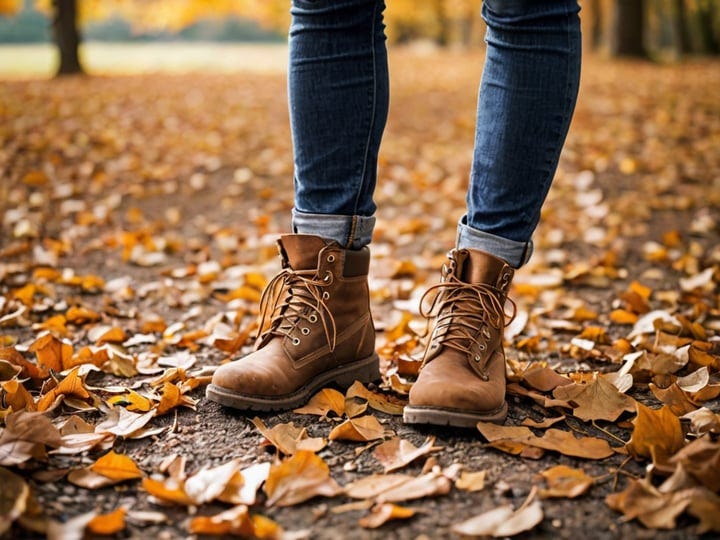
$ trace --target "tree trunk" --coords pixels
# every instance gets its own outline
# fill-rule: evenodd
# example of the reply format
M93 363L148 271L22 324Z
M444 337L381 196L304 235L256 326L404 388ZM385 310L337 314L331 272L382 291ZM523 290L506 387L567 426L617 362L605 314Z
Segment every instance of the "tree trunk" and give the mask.
M591 0L590 4L592 20L590 43L592 50L599 50L603 44L603 17L601 1L599 0Z
M79 47L81 38L77 22L77 0L53 0L53 36L59 52L59 64L57 76L83 73L83 69L79 58Z
M688 30L687 11L686 0L674 0L674 15L675 37L675 45L677 53L681 56L690 52L692 48L690 41Z
M450 22L448 18L443 0L436 0L434 4L436 16L438 21L439 29L436 41L438 45L445 47L445 46L449 45L450 37Z
M644 0L615 0L615 4L613 20L613 28L611 44L611 53L616 56L647 57L644 42L644 29L645 25L644 14Z
M715 33L714 24L716 16L714 0L706 3L700 2L698 6L698 25L702 50L701 52L708 54L716 55L720 54L720 41Z

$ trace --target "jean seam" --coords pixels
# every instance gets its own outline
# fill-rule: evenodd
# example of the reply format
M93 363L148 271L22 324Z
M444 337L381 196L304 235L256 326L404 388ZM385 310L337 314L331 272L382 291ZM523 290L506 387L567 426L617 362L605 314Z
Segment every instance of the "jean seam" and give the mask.
M358 207L361 195L366 188L366 179L368 163L368 159L373 133L377 103L377 69L375 36L377 16L378 3L376 2L373 10L370 37L372 56L372 92L370 96L370 119L368 127L368 133L365 145L362 164L360 182L356 193L356 197L353 212L354 216L358 214Z

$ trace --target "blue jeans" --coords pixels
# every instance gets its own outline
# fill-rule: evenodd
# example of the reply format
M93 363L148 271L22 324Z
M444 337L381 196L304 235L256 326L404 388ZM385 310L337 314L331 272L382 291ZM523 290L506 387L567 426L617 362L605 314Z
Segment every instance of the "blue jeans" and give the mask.
M483 0L482 15L487 25L487 54L478 99L474 153L467 197L467 212L458 222L457 247L478 249L496 255L517 268L527 261L532 251L532 236L553 178L575 106L580 76L581 44L578 0ZM383 20L384 0L293 0L288 81L291 124L295 156L293 230L299 233L316 234L355 249L370 243L375 221L373 195L377 179L377 157L388 111L388 71Z

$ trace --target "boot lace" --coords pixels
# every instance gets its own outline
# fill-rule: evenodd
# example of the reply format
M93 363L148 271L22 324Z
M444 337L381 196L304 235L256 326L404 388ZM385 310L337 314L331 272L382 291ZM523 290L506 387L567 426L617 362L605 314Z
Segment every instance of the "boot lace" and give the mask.
M270 334L290 337L294 345L299 345L300 338L291 334L300 321L305 320L312 324L320 321L332 352L336 346L336 328L334 319L326 303L330 296L325 289L334 282L334 275L329 270L321 279L315 270L305 270L297 271L286 268L274 277L262 293L260 301L260 311L261 315L259 324L261 342ZM305 335L309 334L309 328L303 327L300 332Z
M435 331L428 343L425 356L429 351L443 345L468 355L474 351L478 351L472 359L478 363L484 360L481 370L485 369L484 363L489 359L485 353L492 335L487 326L489 326L500 332L514 319L517 305L500 290L487 284L468 284L458 279L452 270L444 273L442 282L432 286L425 292L420 302L420 314L428 320L428 327L431 319L435 318ZM510 307L510 311L506 312L505 300Z

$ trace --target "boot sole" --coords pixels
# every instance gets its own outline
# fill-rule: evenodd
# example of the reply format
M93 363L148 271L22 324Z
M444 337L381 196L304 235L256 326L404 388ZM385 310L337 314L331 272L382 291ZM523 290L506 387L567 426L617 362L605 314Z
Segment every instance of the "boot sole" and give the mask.
M479 413L447 408L415 406L405 406L403 412L403 422L407 424L429 424L443 426L448 426L466 428L475 428L478 422L488 422L502 424L507 416L508 407L505 401L501 407L493 411Z
M223 387L211 384L207 387L206 396L213 401L225 406L237 409L261 411L275 411L292 409L303 405L318 391L330 385L337 386L347 390L355 381L367 383L381 379L378 354L374 354L368 357L319 374L305 385L294 393L271 397L242 394Z

